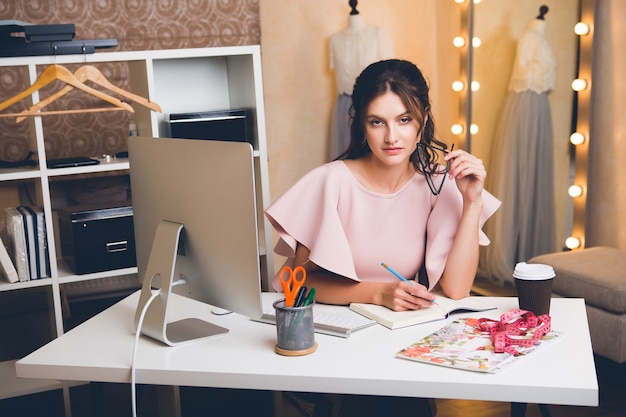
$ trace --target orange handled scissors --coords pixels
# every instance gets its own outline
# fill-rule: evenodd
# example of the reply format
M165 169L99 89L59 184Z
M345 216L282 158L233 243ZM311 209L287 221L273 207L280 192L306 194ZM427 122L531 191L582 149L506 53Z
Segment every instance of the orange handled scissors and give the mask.
M295 299L300 289L303 285L306 279L306 271L302 266L298 266L294 269L288 266L284 266L281 270L279 278L285 294L285 306L290 307L294 307Z

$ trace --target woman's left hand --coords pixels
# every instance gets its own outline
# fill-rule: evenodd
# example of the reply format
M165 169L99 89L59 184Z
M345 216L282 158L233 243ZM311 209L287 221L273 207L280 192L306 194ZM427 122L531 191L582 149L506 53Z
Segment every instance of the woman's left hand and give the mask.
M444 159L450 162L449 176L456 180L457 186L466 201L473 202L480 201L486 176L486 170L483 164L482 160L462 150L458 149L446 154Z

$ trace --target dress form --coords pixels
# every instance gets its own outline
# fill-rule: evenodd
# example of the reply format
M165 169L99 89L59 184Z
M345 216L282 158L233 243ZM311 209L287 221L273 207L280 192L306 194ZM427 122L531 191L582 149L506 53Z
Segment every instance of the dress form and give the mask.
M330 37L330 47L329 66L334 72L338 98L334 108L330 139L330 159L334 159L346 149L350 139L350 120L348 112L351 102L351 95L355 79L365 67L372 63L380 60L393 58L393 50L390 36L385 29L367 24L359 13L348 15L348 26Z

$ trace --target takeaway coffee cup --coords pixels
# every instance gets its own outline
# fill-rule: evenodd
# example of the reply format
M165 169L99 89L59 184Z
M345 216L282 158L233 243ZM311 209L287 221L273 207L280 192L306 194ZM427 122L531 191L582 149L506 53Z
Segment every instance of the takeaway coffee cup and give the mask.
M516 265L513 275L517 291L519 305L520 309L531 311L536 315L549 314L552 292L553 280L555 276L554 270L550 265L540 264L530 264L521 262Z
M297 356L306 355L314 352L317 348L317 344L314 337L313 303L300 307L286 307L284 298L273 303L276 315L277 343L275 347L275 352L282 355L289 356Z

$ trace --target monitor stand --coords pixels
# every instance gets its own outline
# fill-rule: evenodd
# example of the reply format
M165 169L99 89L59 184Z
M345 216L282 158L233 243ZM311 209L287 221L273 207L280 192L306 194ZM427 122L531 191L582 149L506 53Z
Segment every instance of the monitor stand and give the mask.
M164 220L158 224L151 250L136 312L134 322L137 329L142 311L147 307L142 327L139 331L148 336L171 346L197 341L227 333L228 329L213 324L196 318L189 318L169 323L167 321L167 315L168 299L172 293L172 287L177 284L174 278L177 254L180 238L184 225ZM161 293L146 306L153 294L152 285L156 277L160 277Z

